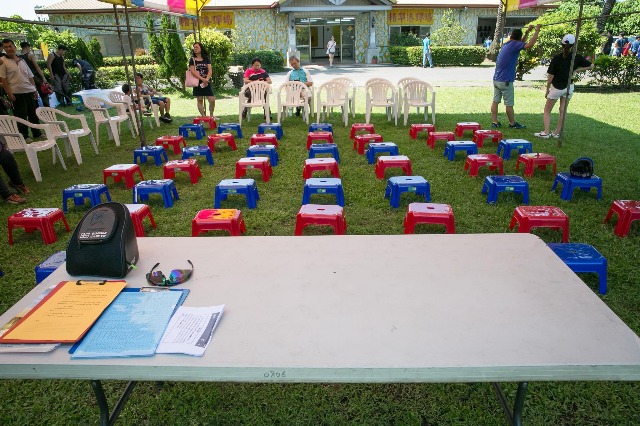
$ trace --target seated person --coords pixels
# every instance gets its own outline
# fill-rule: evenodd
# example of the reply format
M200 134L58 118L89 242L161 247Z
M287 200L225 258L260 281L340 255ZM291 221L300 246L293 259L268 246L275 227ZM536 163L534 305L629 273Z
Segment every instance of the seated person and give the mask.
M82 89L87 90L98 89L95 85L95 72L92 65L88 62L84 60L76 58L72 60L72 65L78 68L80 72Z
M272 83L271 79L269 75L265 70L261 68L261 64L260 59L256 57L252 59L251 63L251 67L246 70L244 74L244 83L247 84L253 81L265 81L270 84ZM244 96L247 98L247 102L251 102L251 94L249 90L245 90ZM247 112L246 107L242 113L242 117L246 119Z
M121 90L124 94L130 97L133 101L133 103L136 107L136 109L140 109L138 107L139 103L138 99L133 99L132 94L131 87L126 83L122 85ZM146 116L151 116L152 114L150 110L149 109L151 105L149 101L145 98L145 107L147 108L143 108L143 114ZM126 112L129 112L128 108Z
M4 142L4 138L0 136L0 164L10 180L7 184L20 194L27 194L31 192L24 184L19 171L18 165L13 155L6 146ZM0 177L0 195L6 203L13 204L22 204L26 202L26 199L17 194L10 191L7 187L1 176Z
M311 76L309 72L303 68L300 67L300 62L297 57L292 55L289 59L289 63L293 69L287 74L288 81L299 81L304 83L307 87L311 87L313 85L313 81ZM300 116L302 107L296 107L296 116ZM301 92L301 98L304 98L304 94Z
M172 122L172 119L170 115L170 98L161 96L158 96L158 92L154 89L143 83L143 77L141 73L136 73L136 84L139 88L141 95L147 95L151 96L151 103L158 105L160 113L160 120L166 123Z

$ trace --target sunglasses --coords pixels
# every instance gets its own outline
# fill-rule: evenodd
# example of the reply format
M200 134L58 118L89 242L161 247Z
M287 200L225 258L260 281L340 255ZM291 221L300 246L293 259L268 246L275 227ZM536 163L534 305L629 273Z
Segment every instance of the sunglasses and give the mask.
M191 261L187 259L187 261L191 266L191 270L177 269L172 270L169 274L168 278L160 271L154 271L156 267L158 267L160 263L156 263L150 272L146 274L147 281L153 285L162 286L174 286L182 283L187 281L191 276L193 272L194 267Z

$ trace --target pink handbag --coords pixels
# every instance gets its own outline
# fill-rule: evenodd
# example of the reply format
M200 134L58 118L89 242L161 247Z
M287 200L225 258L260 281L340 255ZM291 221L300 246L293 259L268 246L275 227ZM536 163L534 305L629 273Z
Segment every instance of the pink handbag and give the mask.
M192 73L188 70L186 71L185 82L185 87L195 87L199 85L199 79L192 75Z

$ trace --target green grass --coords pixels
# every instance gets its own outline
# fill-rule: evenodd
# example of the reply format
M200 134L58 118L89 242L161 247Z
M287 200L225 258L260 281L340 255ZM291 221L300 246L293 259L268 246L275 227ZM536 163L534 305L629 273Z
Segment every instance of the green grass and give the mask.
M121 415L121 424L140 425L173 424L339 424L416 425L465 424L484 425L505 424L502 411L489 384L433 384L371 385L187 383L140 383ZM637 157L640 134L640 107L634 95L578 93L571 102L563 147L558 147L555 140L537 140L532 133L542 130L543 91L519 87L516 92L516 119L529 127L525 130L503 129L505 138L521 137L533 142L535 151L556 155L559 171L566 170L578 156L591 156L595 161L595 173L603 178L603 200L597 201L594 193L576 191L570 203L550 191L554 176L551 171L537 171L529 181L531 205L556 205L571 217L570 241L593 244L609 261L609 293L601 299L635 331L640 331L640 294L637 290L640 233L636 222L630 237L621 239L613 235L613 224L601 223L614 199L640 199L640 179ZM480 191L486 171L481 170L480 177L471 179L463 170L463 156L452 163L443 158L443 143L438 143L434 151L426 146L423 135L415 142L408 137L408 127L389 125L380 113L373 118L377 133L399 145L401 154L411 157L414 173L430 180L432 201L453 205L458 233L505 233L513 210L521 202L520 197L501 194L497 206L487 205ZM611 382L531 382L524 410L525 423L533 425L639 425L639 383ZM231 198L223 207L242 208L249 235L292 235L302 195L302 163L306 157L306 126L296 117L284 120L285 137L280 141L280 162L271 181L265 184L257 177L261 199L256 210L248 210L243 198ZM53 381L4 381L0 393L4 408L0 415L0 424L96 424L98 410L87 381ZM349 134L337 113L330 118L341 157L340 169L346 194L346 213L349 234L400 234L407 203L419 199L403 194L400 209L392 209L383 197L386 181L376 180L372 167L353 150ZM117 163L130 163L136 142L125 127L121 130L122 146L117 149L101 129L100 156L96 156L86 143L83 147L83 166L68 158L66 173L45 153L39 155L44 182L36 183L23 154L16 154L26 183L32 190L25 207L60 207L62 190L72 184L102 182L102 169ZM159 228L146 230L148 236L190 236L190 220L198 210L212 207L215 183L233 176L235 161L243 155L260 121L256 118L243 126L246 138L238 140L239 151L233 152L224 147L214 154L215 167L200 163L204 176L198 185L191 185L185 173L175 179L181 198L173 208L165 210L159 197L149 202ZM52 253L65 249L69 236L57 227L58 242L44 247L40 235L15 231L15 245L7 247L6 227L0 227L0 241L4 241L0 262L5 275L0 281L0 312L7 309L34 287L34 267ZM452 131L457 121L476 121L488 126L491 88L437 88L437 128ZM196 114L195 100L173 98L174 123L151 131L145 126L148 142L163 134L172 133ZM226 121L237 121L237 99L229 97L217 101L216 113ZM131 191L109 182L110 194L115 201L131 203ZM70 206L66 217L73 228L89 208ZM141 166L146 179L162 178L162 168L150 164ZM111 381L105 384L112 405L125 384ZM561 241L559 232L544 229L533 231L547 242ZM357 117L349 122L364 122L364 99L360 93ZM0 203L0 212L6 217L22 208ZM596 292L597 276L584 273L581 277ZM417 232L444 233L444 228L422 225ZM310 228L306 234L330 234L327 228ZM514 173L515 158L505 162L505 173ZM479 152L495 153L495 144L488 143ZM515 394L515 384L505 385L509 398ZM409 123L421 122L421 118L413 113ZM391 169L386 176L401 174ZM329 197L314 200L331 202ZM501 109L501 121L507 122Z

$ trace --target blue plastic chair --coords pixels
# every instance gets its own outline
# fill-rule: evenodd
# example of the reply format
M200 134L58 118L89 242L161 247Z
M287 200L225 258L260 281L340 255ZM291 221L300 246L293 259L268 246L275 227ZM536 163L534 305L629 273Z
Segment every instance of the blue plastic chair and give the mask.
M164 207L168 208L172 207L175 201L179 200L178 193L173 180L169 179L162 179L160 180L149 180L140 182L134 186L133 195L133 203L137 204L139 199L144 202L148 200L150 194L160 194L163 199Z
M85 198L89 200L92 207L102 203L101 198L102 194L104 194L107 201L111 201L111 199L107 186L103 184L77 184L79 185L74 185L63 190L63 198L62 202L63 206L63 212L67 213L67 201L73 198L75 207L84 205Z
M330 143L323 143L319 144L311 144L309 151L308 158L316 158L316 155L321 154L331 154L336 161L336 162L340 163L340 159L337 145Z
M194 157L200 157L204 156L206 159L209 165L214 165L214 162L211 150L208 146L192 146L188 147L182 147L182 158L183 160Z
M200 140L206 136L206 133L203 124L184 124L179 127L179 134L186 139L189 135L189 130L195 133L196 140Z
M238 123L219 123L218 126L218 130L217 132L218 134L230 131L230 130L234 130L236 133L236 137L239 138L243 138L242 130L241 129L241 125Z
M226 179L221 181L216 185L214 197L214 208L219 209L221 206L221 202L227 200L229 194L242 194L246 197L248 208L253 209L257 208L257 201L260 199L255 179Z
M277 166L278 164L279 156L275 145L271 144L256 144L249 147L246 152L246 157L253 157L261 155L265 155L269 157L272 166Z
M450 161L454 161L457 151L465 151L467 155L472 154L478 154L478 147L474 142L470 141L447 141L444 151L444 156Z
M387 186L385 192L385 199L390 198L390 206L393 208L399 208L401 194L407 192L413 192L424 197L427 202L431 201L430 190L430 184L423 176L396 176L388 179Z
M532 151L532 146L531 142L523 139L508 139L506 140L501 140L498 145L497 151L497 155L501 155L502 158L506 160L510 159L512 151L517 150L518 154L531 153Z
M163 146L147 146L143 147L137 148L134 151L133 163L137 164L139 159L141 163L146 163L148 157L152 157L156 166L162 165L164 158L164 162L168 161L168 157L166 151Z
M585 192L590 192L591 188L596 188L597 192L597 198L599 201L602 197L602 181L600 177L593 175L589 178L572 176L569 172L562 172L557 174L553 184L551 190L555 192L558 182L562 185L561 199L568 201L571 201L574 190L578 188Z
M485 178L482 190L482 194L487 194L487 203L497 203L498 196L499 192L512 192L522 194L524 204L529 204L529 186L527 181L520 176L510 175L492 175Z
M327 131L332 133L333 135L333 128L331 123L311 123L309 127L309 132L320 131Z
M305 183L303 193L302 205L310 204L311 194L334 194L336 197L336 204L343 207L345 203L343 187L340 178L310 178L305 180Z
M376 143L372 142L368 144L368 149L366 154L367 158L369 164L373 164L376 162L376 158L377 154L399 155L398 147L395 143L391 142L382 142Z
M66 261L66 251L60 251L50 256L45 260L41 263L35 267L36 284L38 284L44 280L52 273L61 265Z
M265 134L267 130L272 130L275 132L277 140L280 140L283 136L283 131L282 127L280 123L263 123L258 126L258 130L257 133L261 134Z
M582 243L549 243L548 245L559 258L575 273L597 273L599 276L599 287L598 292L602 295L606 294L607 290L607 259L603 256L591 245Z

